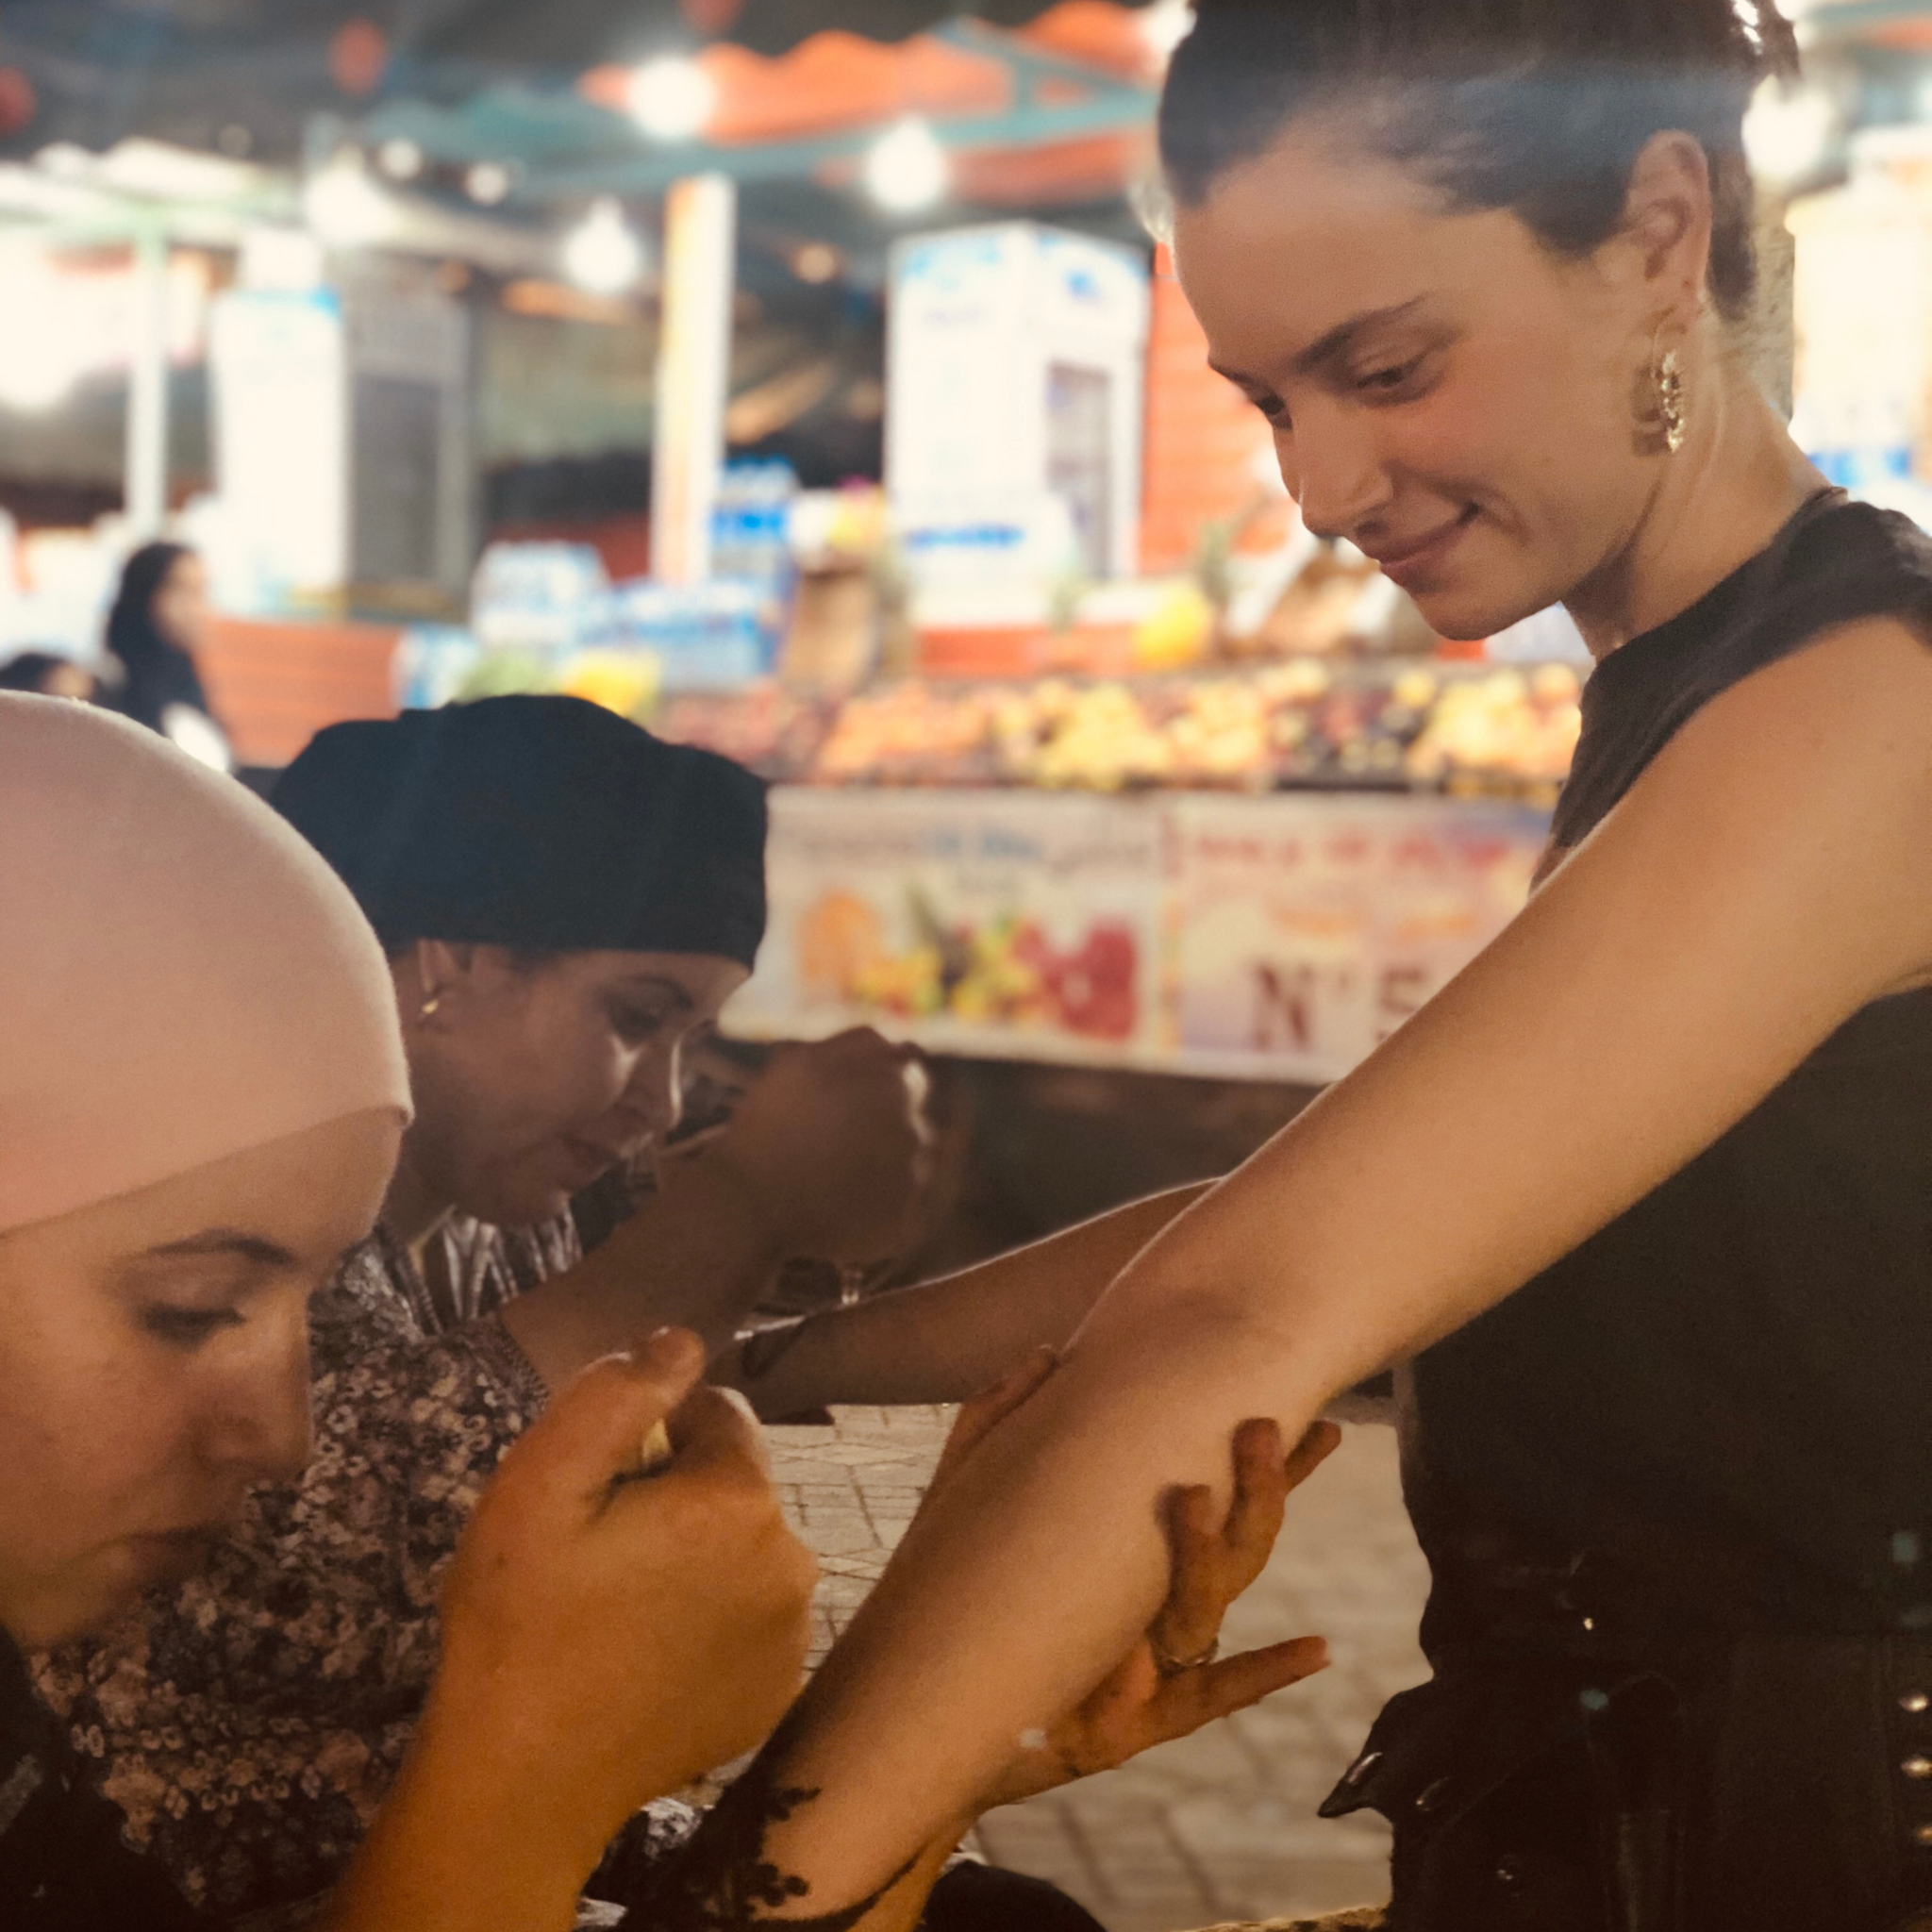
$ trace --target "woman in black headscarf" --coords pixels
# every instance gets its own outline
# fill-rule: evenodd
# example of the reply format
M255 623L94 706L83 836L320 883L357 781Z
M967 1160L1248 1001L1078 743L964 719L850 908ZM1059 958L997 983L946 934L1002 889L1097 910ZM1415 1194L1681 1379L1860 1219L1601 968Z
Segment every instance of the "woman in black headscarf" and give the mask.
M196 552L179 543L157 541L140 548L127 559L107 624L106 648L117 676L108 703L131 719L165 736L206 763L227 769L233 764L226 738L212 712L194 656L204 641L208 614L206 568Z
M261 1487L194 1584L158 1595L105 1647L42 1659L39 1689L104 1763L98 1783L124 1809L124 1828L198 1902L233 1915L291 1907L338 1882L401 1762L437 1667L441 1581L483 1487L511 1445L585 1365L691 1311L706 1278L714 1313L730 1283L795 1253L866 1260L890 1245L920 1165L906 1052L860 1032L781 1058L812 1103L807 1129L782 1132L757 1089L724 1133L594 1255L583 1257L568 1212L572 1194L675 1124L680 1050L750 972L766 923L764 789L749 772L572 698L518 696L328 727L285 774L273 801L345 881L383 944L394 988L415 1111L375 1227L309 1304L316 1456L298 1484ZM1111 1763L1315 1669L1319 1647L1289 1643L1171 1695L1138 1649L1106 1706L998 1787L1000 1801ZM1287 1469L1271 1441L1246 1441L1235 1463L1251 1501L1208 1544L1183 1545L1168 1649L1185 1655L1266 1557L1281 1498L1332 1440L1319 1435ZM1082 1909L1041 1882L960 1867L938 1885L926 1932L1097 1932ZM594 1896L629 1900L691 1819L681 1807L659 1803L632 1824L591 1885Z

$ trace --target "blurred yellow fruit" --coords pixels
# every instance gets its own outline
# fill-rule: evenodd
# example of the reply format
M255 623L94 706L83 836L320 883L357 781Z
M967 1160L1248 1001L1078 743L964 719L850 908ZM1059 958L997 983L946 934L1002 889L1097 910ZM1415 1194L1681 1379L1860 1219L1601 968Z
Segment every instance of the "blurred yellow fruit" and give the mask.
M1179 583L1167 591L1134 633L1133 657L1137 667L1150 672L1184 668L1199 661L1208 653L1216 623L1216 608L1193 583Z
M634 717L650 710L657 701L661 682L661 667L658 658L649 652L585 651L565 661L557 687L561 693L582 698L625 717Z

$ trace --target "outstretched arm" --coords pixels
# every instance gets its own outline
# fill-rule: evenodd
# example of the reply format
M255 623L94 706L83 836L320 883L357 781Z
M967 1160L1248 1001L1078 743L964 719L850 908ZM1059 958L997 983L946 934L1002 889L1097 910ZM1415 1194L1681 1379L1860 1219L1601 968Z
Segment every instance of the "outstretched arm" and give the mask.
M1138 1201L1011 1253L945 1277L876 1296L851 1307L829 1309L735 1344L712 1362L709 1378L745 1392L761 1417L772 1421L835 1404L890 1405L960 1402L995 1382L1032 1348L1061 1343L1070 1337L1109 1282L1154 1237L1212 1185L1203 1182Z
M878 1899L811 1923L824 1932L911 1932L952 1849L980 1814L1109 1769L1324 1669L1327 1648L1320 1637L1292 1639L1217 1660L1214 1655L1225 1612L1263 1571L1278 1535L1288 1497L1332 1452L1341 1434L1331 1423L1318 1424L1287 1456L1274 1424L1252 1420L1235 1431L1230 1460L1232 1501L1221 1507L1205 1486L1172 1491L1164 1514L1172 1565L1167 1596L1155 1619L1104 1679L1057 1724L1019 1741L997 1778L941 1829ZM738 1925L746 1901L759 1897L772 1874L758 1868L759 1821L793 1808L803 1794L774 1786L763 1774L782 1754L771 1749L708 1817L688 1851L660 1862L655 1892L640 1901L625 1923L656 1931ZM1036 1396L1058 1368L1054 1351L1039 1349L998 1385L961 1407L920 1512L928 1512L999 1424Z
M724 1344L783 1262L797 1257L868 1263L892 1256L905 1240L926 1175L928 1134L922 1108L925 1078L914 1054L864 1028L827 1041L783 1049L751 1090L728 1126L700 1151L668 1156L661 1165L661 1187L604 1243L575 1268L508 1305L501 1320L549 1387L558 1388L585 1365L665 1324L691 1328L713 1350Z
M1902 625L1855 625L1740 685L1699 714L1497 942L1374 1056L1162 1235L1104 1294L1050 1385L989 1441L918 1525L801 1704L779 1766L787 1784L820 1793L768 1831L763 1855L808 1889L787 1911L801 1916L871 1895L993 1774L1020 1734L1050 1722L1116 1657L1158 1604L1165 1574L1157 1499L1174 1479L1227 1489L1221 1450L1240 1417L1272 1416L1293 1441L1335 1391L1452 1330L1558 1258L1720 1137L1859 1007L1932 977L1932 655Z

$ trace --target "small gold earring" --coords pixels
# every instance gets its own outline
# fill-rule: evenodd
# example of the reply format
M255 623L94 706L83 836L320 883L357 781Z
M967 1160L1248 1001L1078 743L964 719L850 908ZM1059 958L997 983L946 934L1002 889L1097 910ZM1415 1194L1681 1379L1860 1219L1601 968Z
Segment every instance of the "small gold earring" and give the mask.
M1679 352L1674 347L1657 358L1654 341L1653 372L1657 411L1667 451L1674 456L1681 449L1686 439L1686 415L1684 376Z
M441 995L431 995L423 1001L419 1008L419 1020L427 1020L439 1011L441 1005Z

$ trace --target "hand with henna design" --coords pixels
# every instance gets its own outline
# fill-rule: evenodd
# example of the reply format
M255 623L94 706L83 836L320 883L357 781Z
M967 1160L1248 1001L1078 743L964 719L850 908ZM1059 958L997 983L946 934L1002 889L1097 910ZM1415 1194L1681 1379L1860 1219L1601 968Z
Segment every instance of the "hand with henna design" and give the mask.
M1278 1427L1270 1420L1242 1423L1233 1439L1234 1491L1224 1517L1206 1485L1177 1489L1167 1499L1167 1529L1174 1563L1168 1597L1143 1638L1071 1713L1021 1749L975 1808L983 1812L1117 1766L1158 1744L1178 1739L1327 1667L1325 1640L1301 1637L1219 1660L1213 1657L1224 1614L1264 1569L1282 1524L1288 1497L1335 1450L1341 1434L1332 1423L1318 1422L1285 1458ZM1030 1398L1052 1374L1058 1362L1052 1350L1039 1350L996 1387L962 1407L927 1494L929 1501L991 1430Z
M1174 1561L1168 1596L1146 1632L1074 1711L1021 1746L991 1788L877 1894L824 1913L811 1912L809 1888L770 1860L766 1840L772 1824L808 1819L817 1790L784 1786L787 1726L782 1726L755 1764L729 1790L684 1854L664 1862L650 1898L638 1901L625 1924L663 1932L742 1932L754 1925L782 1925L786 1932L913 1932L929 1890L961 1836L979 1814L1121 1764L1157 1744L1175 1740L1326 1667L1326 1647L1320 1638L1296 1639L1218 1661L1211 1655L1225 1611L1265 1567L1283 1519L1288 1495L1336 1448L1341 1431L1319 1422L1286 1458L1275 1424L1243 1423L1233 1440L1234 1491L1224 1515L1206 1487L1176 1489L1168 1499L1167 1529ZM1041 1388L1058 1366L1054 1351L1041 1349L987 1393L962 1407L926 1495L929 1504L991 1433Z

